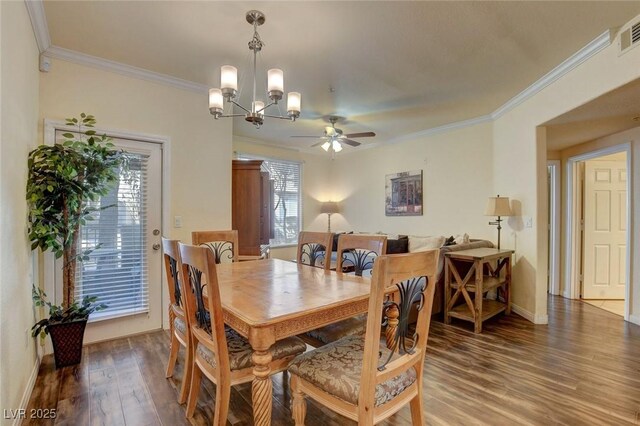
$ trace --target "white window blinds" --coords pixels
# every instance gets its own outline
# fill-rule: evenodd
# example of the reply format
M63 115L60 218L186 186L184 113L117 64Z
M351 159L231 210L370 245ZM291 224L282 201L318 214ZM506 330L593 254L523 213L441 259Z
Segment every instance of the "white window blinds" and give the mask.
M120 178L109 193L90 203L92 207L99 209L91 215L93 219L80 226L80 240L81 250L93 250L87 259L77 263L75 290L75 299L81 301L85 295L98 296L98 301L109 306L103 311L93 314L91 318L118 316L148 312L149 306L147 239L147 178L148 155L128 152L129 164L126 170L119 170Z
M256 157L242 154L236 157L241 160L263 160L262 169L270 173L270 177L274 182L274 197L273 202L274 224L274 237L270 242L272 246L297 244L298 235L302 227L301 188L301 179L302 167L301 163L297 162Z

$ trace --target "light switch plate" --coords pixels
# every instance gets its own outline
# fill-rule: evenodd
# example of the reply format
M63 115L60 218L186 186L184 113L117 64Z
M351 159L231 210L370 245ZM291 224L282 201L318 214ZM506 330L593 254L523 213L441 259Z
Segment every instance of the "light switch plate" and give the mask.
M182 226L182 217L180 216L174 216L174 228L181 228Z
M532 228L533 226L533 221L532 217L524 217L523 219L525 228Z

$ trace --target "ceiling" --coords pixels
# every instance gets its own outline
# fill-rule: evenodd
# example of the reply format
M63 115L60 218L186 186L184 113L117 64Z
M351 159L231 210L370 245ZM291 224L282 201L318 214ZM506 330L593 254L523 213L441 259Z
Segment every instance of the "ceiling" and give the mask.
M597 98L546 123L547 129L547 150L561 150L573 145L596 139L636 127L640 126L640 78Z
M237 65L240 74L249 67L247 43L253 33L244 16L247 10L258 8L266 14L266 23L258 29L265 44L261 57L259 81L264 81L266 69L276 67L285 71L285 90L302 92L302 118L296 123L267 120L259 131L241 119L234 119L234 134L292 148L308 147L314 140L290 139L291 135L320 135L329 115L347 116L348 121L337 124L347 133L374 131L379 137L360 140L365 143L379 142L446 124L489 114L609 28L618 27L640 13L640 2L376 2L291 2L87 1L81 2L45 1L45 11L53 45L77 51L215 87L219 87L219 67L224 64ZM244 90L244 104L248 104L248 90Z

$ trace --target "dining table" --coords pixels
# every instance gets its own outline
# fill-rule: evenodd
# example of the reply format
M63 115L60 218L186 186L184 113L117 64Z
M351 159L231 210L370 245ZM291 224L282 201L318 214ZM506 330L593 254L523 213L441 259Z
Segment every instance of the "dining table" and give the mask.
M272 385L269 364L272 359L270 348L276 341L296 335L367 312L370 289L370 279L278 259L265 259L253 261L216 264L218 282L225 323L247 338L252 348L253 373L252 396L254 424L260 426L271 424L272 408Z

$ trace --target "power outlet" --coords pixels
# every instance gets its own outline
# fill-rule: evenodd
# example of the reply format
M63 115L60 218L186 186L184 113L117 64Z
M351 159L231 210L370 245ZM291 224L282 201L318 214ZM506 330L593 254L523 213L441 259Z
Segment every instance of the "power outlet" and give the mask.
M524 223L524 227L527 228L532 228L533 226L533 221L532 217L524 217L523 219Z
M174 216L174 228L181 228L182 226L182 217L180 216Z

